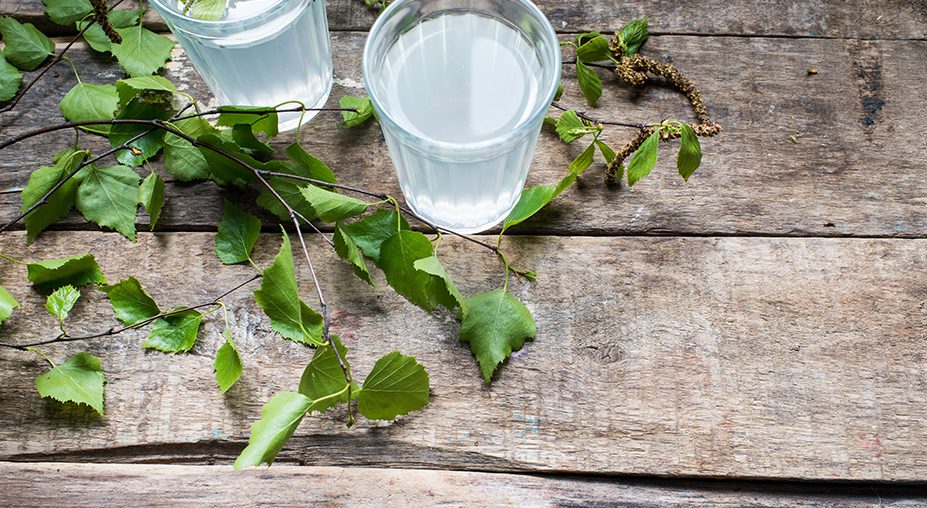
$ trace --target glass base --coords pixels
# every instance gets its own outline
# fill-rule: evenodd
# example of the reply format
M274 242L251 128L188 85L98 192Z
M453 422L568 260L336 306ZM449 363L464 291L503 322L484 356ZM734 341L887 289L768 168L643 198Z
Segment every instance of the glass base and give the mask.
M509 214L515 208L517 201L508 209L498 215L498 217L488 222L474 226L468 225L453 224L431 216L418 210L415 205L407 200L407 204L414 214L419 217L426 220L432 224L441 228L458 234L467 235L475 235L486 231L500 224Z
M278 132L287 132L307 123L317 115L320 111L307 111L303 114L299 112L287 113L278 113ZM333 84L333 79L331 79L324 95L314 104L304 104L308 108L321 108L326 104L330 96ZM281 107L282 109L299 107L295 104L288 104Z

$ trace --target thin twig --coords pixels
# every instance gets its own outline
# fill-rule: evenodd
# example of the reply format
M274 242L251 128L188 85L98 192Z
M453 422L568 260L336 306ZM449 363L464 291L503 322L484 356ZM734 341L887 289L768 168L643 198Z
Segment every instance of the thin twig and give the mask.
M632 123L602 120L591 117L582 111L573 111L576 112L577 116L592 123L597 124L617 126L639 129L643 129L647 127L647 124L641 123ZM556 102L552 102L551 106L562 111L567 111L571 109L567 107L563 106Z

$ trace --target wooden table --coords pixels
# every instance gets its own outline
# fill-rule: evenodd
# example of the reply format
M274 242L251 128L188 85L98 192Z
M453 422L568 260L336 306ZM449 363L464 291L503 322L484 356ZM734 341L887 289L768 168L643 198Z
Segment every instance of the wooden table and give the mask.
M687 185L664 156L651 176L632 189L606 190L597 165L549 209L515 230L507 242L518 263L538 271L538 283L513 286L538 321L539 336L513 357L491 387L484 386L451 318L427 316L387 288L371 291L331 254L319 249L322 283L336 311L334 326L352 349L354 368L366 373L375 358L396 348L417 356L431 374L434 402L424 411L391 424L362 423L345 430L342 411L306 420L269 470L228 472L264 402L276 391L293 388L311 352L275 336L247 292L232 297L233 324L245 365L244 379L223 398L212 380L212 357L221 340L219 325L210 323L192 354L171 356L141 350L142 333L48 348L58 358L84 349L103 359L108 379L105 419L83 421L35 393L33 378L45 368L35 356L0 350L0 497L17 504L313 503L365 505L374 495L395 504L548 504L875 505L915 506L927 475L927 13L924 2L843 0L650 2L539 1L562 36L589 29L613 29L635 16L649 16L653 34L644 53L671 60L699 85L724 134L703 142L704 164ZM195 302L248 276L247 267L222 267L211 250L223 197L253 201L209 183L189 185L168 181L168 201L156 233L141 233L135 245L72 216L27 248L21 231L3 235L3 251L21 258L46 258L92 250L112 281L135 274L159 302ZM320 115L301 136L307 146L336 170L341 181L399 194L379 128L341 130L337 117ZM329 1L336 80L332 103L345 94L361 95L360 50L373 16L356 0ZM608 79L597 117L631 121L689 118L688 105L676 92L656 86L635 92ZM21 144L0 157L0 222L14 218L28 175L74 136L63 132ZM2 122L2 139L60 119L56 104L76 81L63 63ZM498 262L462 241L447 241L448 268L466 295L499 285ZM578 150L543 134L529 183L557 180ZM113 82L118 68L79 44L70 54L86 82ZM0 0L0 11L62 36L67 34L43 17L39 0ZM77 312L79 331L97 330L113 321L100 292L91 292ZM208 97L205 86L179 50L166 74L191 94ZM9 321L4 337L45 337L47 320L38 313ZM30 310L43 305L18 271L4 270L0 280ZM267 263L278 241L267 220L258 263ZM582 106L572 71L565 67L568 105ZM620 146L629 133L610 129L605 137Z

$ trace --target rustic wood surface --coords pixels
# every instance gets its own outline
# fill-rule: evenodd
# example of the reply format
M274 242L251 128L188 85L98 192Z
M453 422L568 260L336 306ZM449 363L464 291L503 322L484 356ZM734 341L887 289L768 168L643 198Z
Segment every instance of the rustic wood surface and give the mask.
M749 506L761 508L808 507L922 507L914 489L888 486L844 488L802 484L779 486L765 484L679 481L658 483L639 479L582 479L465 472L322 467L275 466L271 475L264 471L252 470L233 473L229 467L207 466L120 465L51 463L43 464L0 463L0 472L7 486L15 490L17 503L48 506L98 506L111 504L117 499L125 506L176 506L180 504L207 504L213 506L310 506L318 503L324 506L379 507L384 505L421 506L435 505L485 507L514 506L588 507L593 506L612 506L668 508L703 504L720 508ZM171 499L163 497L165 485L170 486Z
M563 34L589 29L614 29L632 17L648 15L654 34L644 52L676 64L699 85L725 133L702 143L705 163L688 185L681 182L668 154L634 190L604 188L599 163L550 208L519 227L507 244L517 264L537 270L540 280L513 288L538 320L539 337L514 356L491 387L483 386L467 347L457 342L457 325L447 313L429 317L384 286L371 291L327 250L317 247L323 287L336 311L334 326L348 344L357 373L366 373L381 354L396 349L418 356L432 374L433 404L393 424L365 422L348 430L341 411L308 418L270 469L231 475L227 467L243 447L262 404L276 391L294 388L311 351L275 336L246 289L227 299L245 364L244 379L223 398L215 388L211 362L221 339L219 324L210 321L192 353L172 356L141 350L142 332L81 344L59 344L46 349L57 360L84 349L102 358L108 375L105 419L38 397L32 379L45 368L37 358L0 349L0 461L3 504L204 504L363 504L377 493L406 504L712 506L923 506L922 491L870 483L927 483L927 137L927 5L919 0L855 1L621 2L540 0L539 5ZM141 233L136 244L71 216L27 248L22 231L5 233L2 252L31 260L93 251L111 281L134 274L163 306L199 303L250 277L251 268L221 266L211 248L223 196L247 205L255 193L168 180L168 200L156 234ZM304 144L336 170L341 181L398 195L398 186L378 127L341 130L337 116L322 114L302 134ZM336 79L330 105L346 94L361 95L360 49L373 17L357 0L328 1ZM602 73L607 91L593 115L613 120L644 121L691 117L683 98L659 85L631 91ZM0 223L15 217L27 175L73 139L65 132L21 144L0 156ZM12 112L0 117L0 140L62 119L55 105L76 81L67 65L61 64ZM0 280L24 305L4 326L1 341L45 339L53 326L19 268L4 264ZM446 265L466 295L499 285L500 266L490 254L453 238L444 245ZM565 146L549 134L542 136L529 182L555 181L582 146ZM106 330L116 323L100 292L89 290L74 312L74 333ZM112 62L78 44L70 53L85 83L111 82L122 75ZM43 19L39 0L0 0L0 11L61 36L74 32ZM205 99L209 92L179 49L166 74L184 90ZM267 263L278 247L278 234L260 239L258 263ZM583 101L567 65L565 104L581 107ZM619 146L631 133L612 128L605 137ZM654 477L719 478L725 482L665 480ZM149 26L164 29L156 15L148 15Z

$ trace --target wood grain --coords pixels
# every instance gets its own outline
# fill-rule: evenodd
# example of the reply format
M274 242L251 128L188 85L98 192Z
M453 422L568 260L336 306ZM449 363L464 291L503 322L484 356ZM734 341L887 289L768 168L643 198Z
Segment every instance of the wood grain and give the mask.
M793 484L784 486L628 479L581 479L449 471L393 470L358 468L276 466L272 469L234 472L228 467L83 464L54 463L40 464L0 463L0 480L7 503L17 506L112 506L116 499L123 506L257 505L300 506L320 504L326 506L379 507L384 503L408 506L470 506L474 507L527 506L537 507L592 506L672 507L708 505L720 508L750 506L760 508L800 507L918 507L924 502L913 490L887 486L849 487Z
M653 173L633 189L606 189L601 179L604 166L600 161L582 177L580 183L539 216L512 231L517 233L614 235L667 234L924 237L927 233L927 162L927 142L922 134L927 94L927 42L810 40L722 37L665 36L652 38L647 53L672 60L701 86L711 111L726 128L720 137L703 140L704 164L687 185L682 182L674 167L676 145L668 146ZM342 181L399 195L399 190L382 136L376 125L352 131L340 128L338 114L322 114L311 123L301 138L306 146L334 168ZM212 184L186 185L171 183L160 227L167 230L213 230L220 215L222 197L253 204L252 194L220 190ZM595 116L626 121L658 121L664 118L688 118L692 114L679 94L655 85L639 92L621 87L604 74L610 85ZM12 219L19 207L19 191L34 168L47 163L54 150L73 141L73 133L61 132L6 149L0 162L0 221ZM13 112L2 118L2 138L61 120L55 105L76 81L63 63ZM361 95L360 60L364 33L334 33L336 84L330 104L345 94ZM569 163L584 147L563 144L551 133L542 135L528 183L547 183L559 179ZM79 48L72 55L85 82L112 82L118 71L98 56ZM204 84L180 52L169 66L169 77L197 97L209 97ZM570 69L566 69L566 104L583 106ZM610 129L605 138L618 147L631 135L625 130ZM91 228L76 214L59 227ZM293 141L294 135L283 135L278 147ZM806 75L808 66L818 67L818 75Z
M457 341L458 325L446 314L429 317L384 287L373 292L327 251L313 250L334 315L334 329L345 339L356 374L363 376L379 356L396 349L416 356L430 370L434 402L423 411L392 424L361 422L353 431L343 428L343 411L307 419L279 457L281 462L321 465L783 479L917 481L927 478L927 277L927 240L819 239L517 237L508 244L513 262L538 271L539 282L511 286L538 320L539 336L513 357L490 388L482 385L468 349ZM141 350L142 333L44 348L57 361L84 349L102 358L108 378L106 416L102 421L38 397L32 379L46 368L37 356L3 348L0 357L0 460L189 463L229 463L240 451L263 403L277 391L294 388L311 351L274 335L247 290L229 298L235 336L246 365L242 382L223 398L212 379L212 360L220 341L221 323L209 322L192 354L170 356ZM112 233L51 233L27 249L19 232L6 237L4 253L29 260L93 251L111 281L135 274L163 307L202 302L250 277L250 267L221 267L213 252L213 234L142 234L135 245ZM7 265L0 280L24 305L3 327L3 340L21 342L53 335L53 319L42 312L43 298L25 285L22 270ZM465 295L491 289L501 284L499 267L491 255L459 240L442 243L443 256ZM115 324L101 292L88 289L74 313L73 334L104 330ZM279 235L265 235L259 244L257 262L265 265L277 249Z
M674 0L654 0L646 2L605 2L589 0L536 0L537 4L551 20L558 31L615 30L631 19L643 16L649 17L652 32L664 34L739 35L769 35L797 37L893 39L927 39L927 6L919 0L891 0L875 2L864 0L794 0L772 3L762 0L742 0L735 2L720 0L701 0L696 3L680 3ZM327 7L330 30L368 30L376 17L359 0L328 0ZM23 21L30 21L51 34L71 33L74 29L53 24L44 14L42 0L0 0L0 12L11 14ZM155 13L146 16L149 26L161 30L167 29ZM120 8L129 6L132 2L125 2Z

